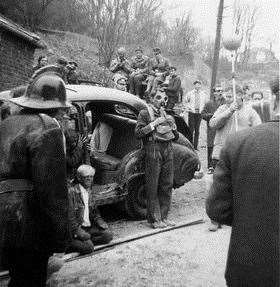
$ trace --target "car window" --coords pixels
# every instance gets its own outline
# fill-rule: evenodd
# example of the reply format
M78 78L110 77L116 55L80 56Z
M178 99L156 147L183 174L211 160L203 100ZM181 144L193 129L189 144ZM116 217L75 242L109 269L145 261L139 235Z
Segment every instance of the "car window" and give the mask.
M128 117L133 118L137 118L137 116L133 110L132 110L128 107L124 105L120 104L116 104L115 103L114 108L117 114Z

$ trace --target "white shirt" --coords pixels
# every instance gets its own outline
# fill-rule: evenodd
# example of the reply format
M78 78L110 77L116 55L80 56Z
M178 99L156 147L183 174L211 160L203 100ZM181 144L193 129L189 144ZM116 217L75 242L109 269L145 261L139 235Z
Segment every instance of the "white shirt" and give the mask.
M83 202L85 207L84 209L84 213L82 226L86 227L90 227L91 225L89 217L89 194L87 190L80 184L79 185L79 186Z
M190 112L195 113L195 104L196 90L194 89L186 94L184 101L183 101L186 111ZM199 113L201 113L209 97L208 96L203 90L201 90L198 92L199 96Z

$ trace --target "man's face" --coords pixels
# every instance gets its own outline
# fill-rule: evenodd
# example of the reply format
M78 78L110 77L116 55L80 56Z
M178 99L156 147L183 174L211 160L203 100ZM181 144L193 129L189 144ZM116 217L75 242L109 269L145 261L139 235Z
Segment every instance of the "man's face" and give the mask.
M143 54L142 51L138 50L136 52L136 56L139 58L141 58Z
M163 93L157 93L154 97L152 102L155 107L158 108L166 106L168 99L168 97Z
M194 87L195 89L195 90L199 91L201 88L201 84L199 83L195 83Z
M48 62L48 59L45 57L43 57L40 62L40 63L42 66L46 66Z
M170 72L170 76L176 75L176 70L175 69L171 69Z
M124 59L125 55L124 52L118 52L118 56L120 59Z
M233 97L232 90L231 90L224 92L224 93L223 97L224 95L225 103L227 104L231 104L233 101Z
M94 174L90 173L85 173L87 172L83 173L78 176L79 180L79 183L86 189L90 188L92 186L94 177Z
M262 100L262 95L259 93L255 93L253 96L253 101L258 102Z

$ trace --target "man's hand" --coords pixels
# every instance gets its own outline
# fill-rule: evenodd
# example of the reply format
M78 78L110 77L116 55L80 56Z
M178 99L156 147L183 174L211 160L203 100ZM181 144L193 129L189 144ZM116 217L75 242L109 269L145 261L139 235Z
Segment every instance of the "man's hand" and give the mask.
M78 141L78 145L81 149L85 143L86 144L88 140L86 136L80 135L79 136Z
M238 103L237 102L233 102L230 106L230 111L233 112L237 111L239 108Z
M89 240L91 238L90 234L85 231L84 231L80 226L74 236L75 239L78 239L84 241Z
M152 122L152 125L155 127L165 122L166 120L166 118L164 117L160 117L158 118Z

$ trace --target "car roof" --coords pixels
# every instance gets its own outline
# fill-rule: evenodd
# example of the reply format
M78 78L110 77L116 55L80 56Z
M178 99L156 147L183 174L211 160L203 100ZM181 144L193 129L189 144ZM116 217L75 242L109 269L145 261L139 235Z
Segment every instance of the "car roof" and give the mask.
M147 103L143 100L138 97L131 94L130 93L115 89L103 87L86 85L66 85L67 97L68 102L83 101L89 101L104 102L102 103L108 102L121 103L130 106L139 111L147 107Z
M124 104L133 108L139 112L141 110L147 107L147 103L143 100L138 97L131 94L127 92L115 89L103 87L87 85L66 85L67 96L67 100L70 102L86 101L84 102L93 101L107 103L105 102L112 103ZM12 90L8 90L0 92L0 100L9 100L13 95Z

